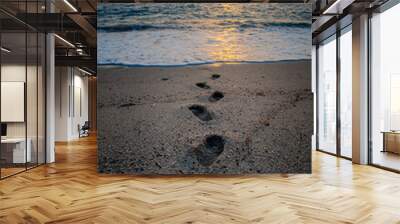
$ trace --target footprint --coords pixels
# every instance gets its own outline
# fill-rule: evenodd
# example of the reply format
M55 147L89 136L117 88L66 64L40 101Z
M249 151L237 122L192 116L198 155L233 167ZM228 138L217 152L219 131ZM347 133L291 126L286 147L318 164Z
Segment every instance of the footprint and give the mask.
M119 105L120 108L127 107L135 106L137 104L133 103L125 103L127 104L123 104Z
M222 76L219 74L214 73L216 74L212 74L211 79L215 80L216 79L220 78Z
M223 93L219 91L216 91L207 99L211 102L215 102L223 98L224 96L224 94Z
M223 137L218 135L210 135L205 138L204 143L199 146L199 147L195 149L195 154L199 163L204 166L209 166L213 164L221 153L224 151L224 147L225 141Z
M213 119L210 113L207 109L206 107L199 105L195 105L197 104L190 106L189 108L195 116L197 116L200 120L205 121L209 121Z
M210 89L210 85L209 87L206 82L199 82L201 83L196 83L196 86L204 89Z

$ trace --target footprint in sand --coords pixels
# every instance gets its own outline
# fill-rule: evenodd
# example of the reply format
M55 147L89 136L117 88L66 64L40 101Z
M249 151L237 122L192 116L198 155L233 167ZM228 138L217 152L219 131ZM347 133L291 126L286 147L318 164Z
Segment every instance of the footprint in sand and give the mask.
M212 115L211 114L207 109L207 108L201 105L198 105L196 104L189 107L189 109L193 114L201 120L204 121L209 121L213 119Z
M215 91L208 99L210 102L214 102L218 101L224 97L224 94L223 93L219 91Z
M216 79L220 78L222 76L219 74L215 74L217 73L211 75L211 79L215 80Z
M222 136L216 135L208 135L204 140L203 144L202 144L198 147L195 150L195 154L199 163L204 166L209 166L213 164L217 159L220 154L224 151L225 140Z
M196 83L196 86L200 88L206 89L210 89L210 85L209 87L206 82L198 82L200 83Z

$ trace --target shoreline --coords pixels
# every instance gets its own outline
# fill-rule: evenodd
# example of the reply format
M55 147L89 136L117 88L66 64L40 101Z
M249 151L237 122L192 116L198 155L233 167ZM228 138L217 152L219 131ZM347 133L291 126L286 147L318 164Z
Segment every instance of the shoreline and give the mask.
M287 64L294 63L309 62L312 60L310 59L289 59L285 60L280 60L258 61L220 61L200 62L196 63L178 64L148 64L150 65L144 64L136 64L114 63L98 63L98 67L105 67L103 68L111 67L109 68L118 67L128 68L147 67L157 67L161 68L166 67L164 68L175 67L188 67L192 66L213 65L221 65L242 64L274 64L289 63Z

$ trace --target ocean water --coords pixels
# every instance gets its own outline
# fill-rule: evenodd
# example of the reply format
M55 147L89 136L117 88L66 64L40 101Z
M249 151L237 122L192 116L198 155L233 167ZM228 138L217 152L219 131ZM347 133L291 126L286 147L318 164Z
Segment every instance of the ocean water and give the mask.
M167 66L210 63L219 62L258 62L307 59L311 58L311 4L261 3L242 4L228 3L192 3L162 4L158 3L150 4L104 3L98 5L98 64L137 65L141 66L154 65Z

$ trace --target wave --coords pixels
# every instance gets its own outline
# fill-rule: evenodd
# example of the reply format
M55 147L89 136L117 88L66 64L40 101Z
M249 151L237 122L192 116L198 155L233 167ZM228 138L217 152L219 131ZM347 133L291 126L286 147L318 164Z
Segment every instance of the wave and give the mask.
M307 28L311 27L311 23L309 22L273 22L271 23L266 23L265 26L272 26L289 27L294 27L303 28Z
M175 67L196 66L202 65L217 64L264 64L285 63L293 63L307 61L311 61L311 59L287 59L285 60L277 60L255 61L212 61L194 62L190 63L174 64L140 64L118 63L98 63L98 66L112 66L131 67Z
M271 27L280 27L303 28L310 28L311 24L308 22L260 22L262 23L256 22L251 22L253 21L247 22L235 21L233 22L221 22L214 25L210 25L206 26L202 25L197 26L193 26L181 24L162 24L158 25L144 24L130 24L116 25L102 26L98 27L98 31L103 32L127 32L131 31L164 30L168 29L171 30L179 30L202 29L222 29L230 27L235 27L242 31L248 29L265 29Z
M159 25L141 24L133 24L129 25L112 25L108 26L98 27L98 31L109 32L122 32L135 31L154 30L173 29L183 29L183 27L176 26L170 25L172 26L164 25Z

